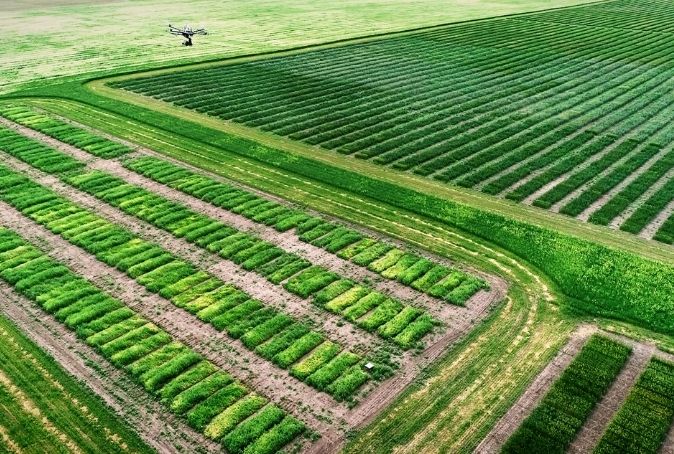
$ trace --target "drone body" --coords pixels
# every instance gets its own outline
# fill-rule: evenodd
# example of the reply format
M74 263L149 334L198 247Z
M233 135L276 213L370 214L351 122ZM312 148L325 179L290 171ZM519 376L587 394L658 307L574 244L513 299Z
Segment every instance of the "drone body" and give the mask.
M169 31L172 35L181 36L186 39L183 42L183 46L193 46L192 37L195 35L207 35L206 29L202 28L194 30L189 25L185 25L182 29L173 26L169 23Z

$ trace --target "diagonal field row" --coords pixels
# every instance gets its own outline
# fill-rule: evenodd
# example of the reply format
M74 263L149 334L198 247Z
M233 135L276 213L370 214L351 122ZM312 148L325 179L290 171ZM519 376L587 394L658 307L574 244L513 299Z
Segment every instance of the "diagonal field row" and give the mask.
M672 3L661 0L646 3L633 0L617 1L450 26L361 43L236 64L226 64L196 71L183 68L150 76L137 75L118 78L110 85L216 117L380 164L548 209L669 243L674 239L674 219L670 205L674 200L674 132L670 112L673 107L674 75L670 55L674 39L667 26L674 14Z
M610 334L592 335L588 340L588 327L583 327L575 335L563 355L558 356L539 376L480 446L481 452L594 452L599 453L626 452L658 453L671 430L674 419L674 363L671 356L657 351L651 346Z
M416 298L420 296L414 290L461 306L484 286L483 282L458 270L439 264L370 237L341 225L289 208L272 200L166 162L150 158L144 159L132 159L124 164L126 168L165 185L152 184L127 172L120 174L120 169L112 167L116 174L172 199L186 204L192 209L199 209L204 213L204 207L210 204L222 209L208 213L219 213L219 218L237 229L255 230L265 241L278 243L279 233L285 233L288 240L295 238L301 240L292 245L298 254L308 249L313 260L331 256L320 252L326 251L336 255L331 260L342 268L351 268L351 274L362 273L368 278L383 277L394 281L381 287L394 290L400 298ZM11 107L3 111L5 115L20 123L64 142L71 142L61 134L62 127L53 126L55 119L23 107ZM86 160L87 156L75 151L76 156ZM179 191L193 197L180 197ZM408 291L402 290L400 286L410 286ZM360 271L352 271L358 267L368 268Z
M292 440L304 430L303 425L266 399L235 380L228 374L162 329L51 258L10 230L0 228L0 277L17 291L40 305L43 310L77 333L78 337L97 350L114 365L128 373L148 391L161 397L166 406L174 413L185 416L189 424L210 438L221 440L230 452L275 452Z
M256 236L288 254L288 245L303 260L329 253L316 244L302 242L298 224L280 241L272 237L276 229L255 223L253 216L240 214L198 199L187 191L140 175L130 169L137 165L157 164L172 173L183 172L190 178L201 177L220 190L234 187L163 160L127 150L121 160L97 157L65 144L75 142L59 136L58 128L49 130L51 138L12 124L21 134L2 127L3 174L0 195L10 228L23 232L41 231L33 239L77 252L55 254L75 267L76 271L97 282L112 275L124 293L110 289L113 295L217 365L231 370L232 375L318 430L327 442L338 437L328 421L353 427L385 406L428 364L485 314L498 293L481 291L462 306L445 303L446 298L424 292L350 262L336 254L322 264L328 273L347 273L335 280L342 288L328 283L315 291L314 304L305 304L304 295L294 292L288 277L275 283L210 248L175 233L178 228L195 231L188 223L178 226L156 221L160 216L157 205L172 214L188 211L190 223L199 218L222 229L234 228L249 236ZM412 310L426 312L449 325L424 338L428 345L422 357L407 352L400 356L399 372L391 369L386 351L398 343L380 327L403 321ZM388 302L398 295L413 298L408 307L389 315L369 330L338 321L359 309L364 315L355 321L384 316L383 311L357 303L369 294L383 294ZM436 268L441 270L431 287L443 282L449 287L449 273L460 274L445 265L416 256L424 266L415 271L419 277ZM344 305L345 312L327 307L336 304L353 289L366 288L357 282L366 277L373 289ZM404 255L413 256L398 247L388 246L380 258L394 250L402 253L381 270L394 269L401 273L416 263L411 259L398 263ZM118 258L104 252L131 245L140 263L113 262ZM352 411L309 387L328 392L336 399L352 400L357 393L360 404ZM119 190L134 194L122 201L108 195ZM270 353L266 348L283 341L285 350ZM480 281L465 273L451 288L459 288L462 280ZM362 235L356 242L383 243L379 240ZM275 202L276 207L295 215L300 212ZM150 245L148 258L135 252ZM307 408L320 409L323 415L306 414ZM146 199L142 210L127 207ZM240 192L268 202L264 197L236 188ZM368 360L376 366L368 372L362 366ZM220 357L218 353L220 347L233 353ZM379 380L395 373L396 377L378 384ZM134 295L146 293L139 305ZM67 129L82 136L85 130ZM89 269L104 270L91 275ZM413 312L410 322L420 317ZM31 125L42 132L43 125Z

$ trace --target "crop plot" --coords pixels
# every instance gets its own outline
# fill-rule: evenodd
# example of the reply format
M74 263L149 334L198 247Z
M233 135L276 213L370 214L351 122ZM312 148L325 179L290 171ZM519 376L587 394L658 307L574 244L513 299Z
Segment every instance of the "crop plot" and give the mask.
M671 107L672 73L668 63L671 36L665 33L672 6L662 1L643 3L621 0L598 4L444 27L369 42L244 63L221 65L199 70L179 69L148 77L133 76L114 81L111 85L225 120L238 123L360 159L526 203L671 244L674 208ZM602 24L591 28L599 16Z
M655 453L659 451L674 422L674 408L670 392L674 382L674 364L672 356L628 339L599 333L585 339L587 328L582 328L575 336L571 343L582 343L582 348L575 346L566 349L572 356L570 361L561 356L555 359L563 367L547 368L532 386L536 388L529 397L525 394L481 445L482 452L560 452L632 452ZM554 376L554 369L559 376L545 388L541 377L549 378ZM531 398L542 391L545 393L539 399ZM509 421L520 423L516 430Z
M0 201L9 217L0 224L25 232L31 223L43 225L47 242L50 234L86 253L128 286L149 291L158 305L175 307L184 323L204 323L231 340L242 355L274 374L287 374L283 386L307 385L307 395L328 395L338 410L330 413L351 428L383 407L414 375L482 317L501 294L490 290L484 276L477 276L370 235L155 156L133 150L76 125L32 109L16 106L1 109L6 119L0 127L0 149L6 164L0 171ZM256 442L254 438L231 443L229 431L247 432L228 422L220 429L216 413L193 416L176 403L179 415L186 415L189 424L238 453ZM261 412L272 421L252 433L258 437L284 417L267 399L242 403L242 411ZM159 335L162 328L154 327L133 344L148 343L148 349L164 348L168 341ZM133 319L118 329L139 330L143 325ZM211 358L202 343L186 345ZM175 335L178 324L167 324L167 336ZM298 434L291 423L285 443ZM202 265L199 253L214 265ZM336 434L330 434L324 442L333 444ZM428 352L419 358L412 350ZM396 381L398 373L408 378ZM260 294L259 286L269 289Z

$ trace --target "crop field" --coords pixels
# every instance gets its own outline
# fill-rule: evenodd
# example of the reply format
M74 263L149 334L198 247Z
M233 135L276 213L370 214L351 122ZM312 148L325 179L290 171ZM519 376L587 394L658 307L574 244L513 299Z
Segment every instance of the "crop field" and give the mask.
M668 243L674 242L674 196L671 111L672 70L669 61L671 35L665 33L672 13L669 3L623 0L564 10L438 28L393 38L244 63L165 73L149 77L132 77L111 85L209 115L300 141L317 150L331 151L560 213Z
M33 286L46 281L63 282L65 297L49 286L43 291L59 300L42 308L79 334L83 323L102 324L83 338L114 365L124 369L142 363L145 355L158 358L151 365L129 370L146 390L161 397L171 411L186 418L187 424L205 436L221 442L229 452L274 452L303 433L320 432L325 424L311 425L320 415L355 424L360 414L348 408L381 400L385 389L390 389L385 399L392 399L403 382L386 384L389 377L408 375L437 355L497 301L499 291L490 288L493 277L466 272L438 258L421 256L403 246L281 202L270 197L162 158L134 151L132 147L34 108L12 104L0 108L4 123L0 128L0 203L6 216L0 223L7 228L7 266L26 268ZM182 323L206 324L238 347L238 351L274 374L284 373L281 383L290 389L271 398L256 395L225 368L222 379L198 376L209 386L182 404L181 395L165 397L173 382L208 359L172 337L174 325L158 325L115 300L89 289L80 278L69 275L11 231L22 231L32 222L116 272L127 285L136 285L180 311ZM306 387L304 399L323 400L328 395L335 407L316 412L291 405L298 420L272 402L282 402L300 382ZM23 283L9 275L4 280L30 299L42 304L42 289L25 292ZM219 363L203 366L211 375ZM427 351L426 358L415 356L414 352Z
M22 0L0 3L0 25L6 34L0 61L0 453L225 453L229 454L606 453L673 453L674 449L674 160L672 37L673 4L662 0L405 0L166 1ZM184 47L165 27L186 22L209 31Z

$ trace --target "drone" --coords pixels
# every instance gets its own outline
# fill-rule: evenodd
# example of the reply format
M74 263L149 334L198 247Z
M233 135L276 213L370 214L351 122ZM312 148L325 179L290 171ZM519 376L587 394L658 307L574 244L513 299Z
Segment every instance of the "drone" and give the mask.
M185 41L182 42L183 46L193 46L192 37L195 35L207 35L207 31L203 28L198 29L194 30L189 25L185 25L182 29L173 26L169 23L169 32L173 35L185 37Z

